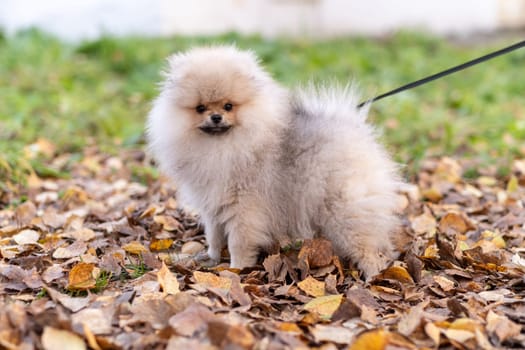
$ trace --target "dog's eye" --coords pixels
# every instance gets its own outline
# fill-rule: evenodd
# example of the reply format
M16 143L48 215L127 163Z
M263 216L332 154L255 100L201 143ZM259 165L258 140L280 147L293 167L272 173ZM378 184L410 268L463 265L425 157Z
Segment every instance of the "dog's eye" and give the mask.
M196 111L199 113L204 113L206 110L207 109L206 106L205 106L201 104L202 105L198 105L196 108Z
M233 109L233 105L230 103L226 103L224 106L224 110L227 111L231 111Z

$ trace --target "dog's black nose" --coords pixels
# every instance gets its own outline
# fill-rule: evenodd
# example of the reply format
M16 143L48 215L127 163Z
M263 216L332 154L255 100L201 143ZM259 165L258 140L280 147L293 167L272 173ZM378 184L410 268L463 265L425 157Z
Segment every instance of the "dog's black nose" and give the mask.
M212 123L219 124L222 120L222 116L219 114L214 114L209 118L214 122Z

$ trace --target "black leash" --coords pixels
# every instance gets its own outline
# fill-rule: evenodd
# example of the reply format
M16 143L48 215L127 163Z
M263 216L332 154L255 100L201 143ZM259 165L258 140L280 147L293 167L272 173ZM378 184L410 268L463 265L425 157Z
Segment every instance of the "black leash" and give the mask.
M402 86L390 91L364 101L357 105L358 109L365 105L406 90L414 88L440 78L489 60L499 56L521 48L525 46L525 40L499 50L461 64L440 72L421 79Z

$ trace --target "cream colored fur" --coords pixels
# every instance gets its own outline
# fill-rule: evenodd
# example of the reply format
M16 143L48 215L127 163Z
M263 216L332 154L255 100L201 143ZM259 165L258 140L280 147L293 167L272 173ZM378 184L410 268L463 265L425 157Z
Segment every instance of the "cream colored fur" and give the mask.
M174 180L182 202L200 212L207 239L209 258L218 263L222 249L227 243L233 267L245 267L255 264L259 251L268 249L277 242L283 245L293 240L320 236L331 240L338 255L353 260L368 278L383 269L394 254L390 237L399 222L394 212L396 204L396 189L399 182L396 165L376 139L376 132L366 121L366 109L357 109L356 95L351 89L309 87L289 93L281 87L261 68L254 54L231 47L218 46L195 49L170 57L166 79L149 115L147 132L150 148L162 170ZM208 113L198 114L194 109L200 104L212 106L219 105L228 100L234 105L231 113L224 112L224 123L232 127L222 134L207 134L197 127L210 121Z

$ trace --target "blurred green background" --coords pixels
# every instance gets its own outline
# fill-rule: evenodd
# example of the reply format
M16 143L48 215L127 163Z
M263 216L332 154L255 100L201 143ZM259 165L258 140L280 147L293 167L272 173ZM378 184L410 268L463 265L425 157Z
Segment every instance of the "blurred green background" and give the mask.
M240 47L254 50L275 78L287 86L294 86L302 82L334 80L342 82L357 81L365 99L517 41L517 37L497 40L456 43L428 35L402 32L381 39L359 38L345 38L323 41L292 39L268 40L256 36L246 37L230 34L215 37L129 38L107 38L76 44L68 44L35 30L27 30L12 37L0 36L0 180L21 181L30 166L45 174L54 169L45 168L46 157L27 159L24 149L41 137L57 145L56 153L80 154L86 145L98 145L103 152L115 153L124 147L142 148L145 117L156 93L161 70L169 53L206 43L235 43ZM373 104L369 118L382 129L384 140L400 162L407 164L408 173L414 171L423 158L438 155L474 158L482 164L498 164L503 170L512 158L525 156L525 49L418 88L408 91Z

